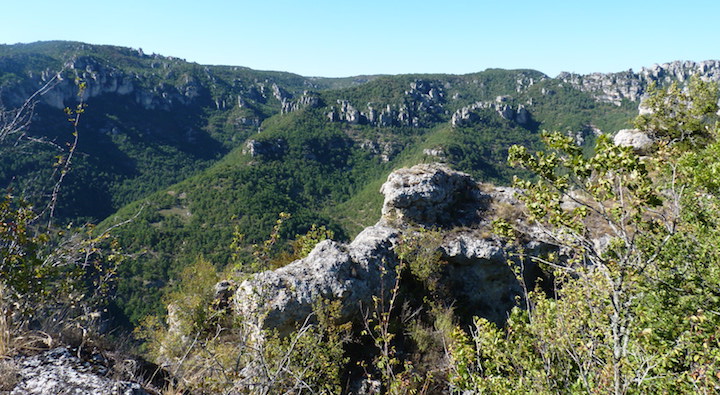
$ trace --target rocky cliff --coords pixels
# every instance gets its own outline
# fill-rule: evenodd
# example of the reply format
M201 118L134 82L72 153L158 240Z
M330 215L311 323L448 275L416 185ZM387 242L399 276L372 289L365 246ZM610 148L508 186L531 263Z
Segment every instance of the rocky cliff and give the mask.
M640 72L635 73L631 70L617 73L594 73L586 75L582 75L571 73L561 73L557 79L570 84L585 92L591 93L598 101L612 103L620 105L623 100L636 101L640 100L648 85L653 82L662 85L677 81L684 82L694 75L710 81L720 81L720 60L710 60L702 62L676 61L670 63L656 64L650 67L643 67Z
M31 70L21 76L23 80L22 85L9 90L4 98L9 105L15 106L21 103L40 87L50 83L49 88L40 98L40 102L57 109L63 109L78 101L78 82L83 81L86 87L80 96L84 101L103 95L114 94L130 97L145 110L159 110L170 111L184 106L213 104L218 110L225 110L234 104L239 108L274 102L277 107L286 111L302 106L312 105L312 98L306 98L301 94L293 105L294 94L280 87L269 78L246 81L236 79L229 81L216 69L187 64L176 59L154 55L148 59L143 59L148 55L139 55L146 63L141 68L130 69L116 65L106 59L96 56L76 56L67 61L60 70L48 68L39 73Z
M452 126L462 126L471 124L475 122L480 118L477 113L477 110L490 110L495 112L504 119L516 122L521 125L527 125L531 120L531 116L525 105L521 104L514 106L508 102L509 97L505 96L499 96L493 101L480 101L468 106L463 107L452 114L451 122Z
M149 55L134 49L67 42L49 42L10 46L0 45L0 114L5 117L4 110L18 107L31 97L33 103L23 118L30 124L19 136L24 136L20 145L13 139L0 143L0 154L5 160L0 165L0 187L25 191L26 197L45 196L52 181L48 175L41 175L72 141L72 128L64 111L66 107L74 109L80 100L87 104L78 128L78 151L74 158L74 170L63 188L69 196L61 199L57 214L62 220L99 222L125 204L156 190L182 180L213 163L234 148L240 146L256 133L264 120L274 115L321 105L319 96L311 92L318 83L290 73L256 71L241 67L199 65L169 56Z
M475 86L483 91L487 88L483 82L470 79L455 82L452 78L438 79L416 79L404 93L401 104L356 103L340 98L327 114L329 120L335 122L346 122L350 124L366 124L374 126L397 126L426 127L433 121L449 118L452 126L467 126L478 120L477 110L490 110L499 114L502 118L526 125L531 121L532 96L525 98L528 89L540 82L545 82L548 86L566 84L589 94L598 102L610 103L620 106L623 101L640 102L650 82L665 85L674 81L685 82L695 75L709 81L720 81L720 61L710 60L702 62L678 61L645 67L639 72L628 71L613 73L593 73L585 75L563 72L553 79L546 76L528 76L518 71L516 85L512 91L506 91L514 96L504 95L498 96L493 100L480 100L467 105L457 106L465 99L462 86ZM539 90L544 95L555 92L553 88L545 86ZM523 103L513 103L514 97L523 99Z
M368 102L365 109L358 109L348 100L337 100L337 106L332 106L326 116L331 122L346 122L350 124L366 124L385 127L396 126L425 127L439 115L444 113L445 93L444 84L440 81L418 79L409 84L409 89L405 90L400 103L393 103L380 106L376 103Z

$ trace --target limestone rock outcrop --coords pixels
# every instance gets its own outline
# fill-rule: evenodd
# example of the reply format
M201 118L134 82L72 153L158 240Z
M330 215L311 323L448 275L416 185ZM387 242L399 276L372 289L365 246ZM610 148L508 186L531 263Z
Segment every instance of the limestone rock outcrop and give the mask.
M405 91L401 104L392 104L379 105L375 103L367 103L365 110L361 107L357 108L348 100L337 100L337 106L332 106L326 116L331 122L345 122L351 124L365 124L384 127L397 126L422 127L428 125L430 120L436 120L444 111L445 96L443 84L438 81L422 80L416 80L410 83L409 89Z
M701 62L681 61L659 64L642 68L640 72L636 73L631 70L617 73L594 73L586 75L582 75L571 73L562 73L556 78L562 82L568 83L585 92L592 94L597 101L621 105L623 100L637 101L641 99L649 83L653 82L664 84L676 81L685 82L695 75L710 81L720 81L720 60L710 60Z
M377 156L384 162L388 162L393 159L402 149L402 145L390 139L380 139L376 140L362 139L357 142L361 149L365 150L372 154Z
M251 139L247 141L242 151L244 154L248 154L253 157L270 158L276 158L282 156L287 149L288 144L284 139L264 140L263 141Z
M440 247L443 260L447 262L443 279L447 288L450 289L459 309L470 316L481 316L495 322L500 323L504 322L508 311L514 305L516 297L522 294L521 286L508 264L511 260L498 240L483 235L476 231L469 230L446 235Z
M202 84L190 74L173 75L173 71L168 71L167 77L176 81L175 83L150 83L144 76L124 71L108 63L91 56L79 56L68 62L65 66L67 72L61 73L47 71L39 74L29 76L35 83L26 89L18 89L18 97L10 101L16 101L26 97L39 87L49 83L48 88L40 97L41 102L54 108L63 109L78 99L78 89L75 78L84 83L85 87L81 93L81 99L86 100L106 94L114 94L134 97L135 101L147 110L170 110L177 105L190 105L204 93ZM76 76L71 79L70 75ZM217 107L222 103L218 102Z
M74 107L78 100L78 82L83 82L82 100L87 101L91 99L116 95L127 101L133 101L145 110L175 111L184 107L213 105L217 110L228 110L237 103L237 107L247 109L245 116L267 117L255 108L257 104L269 105L286 112L320 104L316 95L303 93L274 77L257 78L243 75L241 67L203 66L188 63L182 59L154 54L148 55L140 51L125 48L66 43L67 54L78 54L68 59L65 54L55 61L44 59L42 69L15 65L11 62L2 64L3 71L8 71L20 78L13 81L0 92L0 99L8 108L18 107L42 87L42 94L34 97L38 102L55 109ZM109 52L121 55L116 58L108 57ZM305 85L309 88L315 88L309 80Z
M317 94L308 91L304 91L300 97L296 99L291 99L286 96L282 98L281 103L281 113L288 113L298 111L307 108L316 108L321 106L322 102L320 98Z
M349 245L327 240L319 243L308 256L281 268L256 274L239 284L232 301L234 313L254 324L256 328L275 328L281 333L288 333L302 323L312 313L314 304L321 299L341 301L341 319L347 321L362 319L362 311L372 304L372 298L390 289L395 280L396 248L402 238L413 233L418 225L440 229L442 239L437 247L445 263L441 279L450 291L451 296L469 315L480 315L496 322L502 322L521 294L521 287L511 268L513 261L506 253L504 244L488 231L491 218L483 218L494 198L506 205L519 204L511 188L497 188L484 193L469 175L452 170L441 164L423 164L393 172L381 189L385 197L382 217L376 225L366 228ZM538 240L530 240L524 248L552 250L553 246Z
M478 121L480 117L477 113L478 110L490 110L495 112L503 118L507 120L513 121L521 125L527 125L531 120L531 115L524 105L513 106L510 102L510 98L505 96L498 96L495 101L479 101L468 106L463 107L452 114L451 121L452 126L464 126L472 124Z
M591 93L597 101L611 103L620 105L624 99L635 101L639 100L644 92L646 82L638 75L629 70L624 72L614 73L594 73L585 75L581 75L572 73L562 73L556 78L564 83L567 83L585 92Z
M382 209L382 214L385 219L428 225L446 225L476 219L478 210L488 197L483 195L478 188L477 183L467 174L451 170L447 166L436 164L424 164L398 170L390 174L380 190L385 197Z
M398 236L398 230L380 224L363 230L348 246L330 240L320 242L307 257L276 270L263 272L240 284L235 295L235 310L242 318L262 321L257 324L261 327L278 329L282 333L287 333L295 328L296 323L301 323L312 313L314 303L321 299L338 300L342 302L342 319L349 320L360 315L361 303L367 303L372 300L372 296L379 294L383 280L388 286L394 279L392 274L382 275L381 266L394 267L395 258L392 252Z

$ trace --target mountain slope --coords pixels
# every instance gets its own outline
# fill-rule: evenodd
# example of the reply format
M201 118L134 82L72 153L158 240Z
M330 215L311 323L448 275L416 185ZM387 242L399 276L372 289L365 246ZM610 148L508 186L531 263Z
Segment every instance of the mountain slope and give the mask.
M162 291L182 268L203 256L221 269L231 262L229 247L236 229L245 235L247 245L260 243L267 238L280 212L288 212L294 216L284 226L281 236L288 239L306 232L313 223L333 229L337 238L346 239L378 218L380 205L377 189L392 169L420 162L444 161L485 181L507 183L514 173L505 165L506 149L514 143L537 147L540 127L552 128L564 122L582 127L578 132L600 125L621 124L630 118L636 105L617 106L593 101L589 94L568 89L570 93L560 91L549 99L535 98L541 89L529 86L518 92L516 82L526 71L494 71L468 76L414 76L382 77L359 87L303 95L286 107L286 112L268 118L246 143L203 172L124 208L105 223L116 223L139 213L133 222L117 232L127 251L145 251L120 269L123 277L119 294L120 307L131 321L137 321L152 308L163 309L157 302ZM522 105L532 99L537 105L575 114L572 118L545 122L535 121L535 114ZM252 251L246 247L244 254L249 257ZM547 111L536 115L551 117Z
M202 254L220 268L232 264L229 246L236 230L245 235L240 255L251 256L250 245L267 239L280 211L294 215L284 226L281 237L288 240L308 230L313 223L329 226L339 239L349 238L379 217L380 203L377 190L390 170L423 162L444 162L483 181L506 184L514 173L505 163L507 148L513 144L537 146L541 129L558 130L572 134L580 144L587 143L597 135L629 127L647 84L686 80L693 73L718 80L720 62L678 62L633 72L584 76L563 74L554 79L534 70L491 70L465 75L362 76L337 79L308 78L288 73L256 71L241 67L200 65L132 49L67 42L47 42L0 47L0 96L7 107L14 107L61 71L56 85L40 98L27 136L41 142L11 140L0 144L0 184L42 202L54 180L52 164L65 153L72 132L62 108L78 103L76 78L88 85L81 95L88 108L81 117L79 147L69 175L62 186L58 214L63 221L104 220L100 228L134 217L131 224L115 230L123 247L133 257L120 268L119 311L134 323L150 311L161 309L160 296L181 269Z
M0 145L3 160L0 164L0 186L9 186L41 201L53 183L52 168L56 156L65 154L63 147L72 140L72 127L66 122L65 107L74 107L80 98L88 105L81 119L79 144L73 171L63 186L58 214L64 221L81 220L98 221L125 204L185 178L210 165L254 133L264 119L280 112L284 102L306 89L315 89L317 85L340 86L356 84L354 80L309 79L289 73L256 71L241 67L202 66L171 57L143 54L141 50L68 42L43 42L23 45L0 46L0 97L7 108L17 107L41 86L50 83L52 88L39 98L27 135L36 142L19 144L13 138ZM80 93L76 81L83 81L87 87Z

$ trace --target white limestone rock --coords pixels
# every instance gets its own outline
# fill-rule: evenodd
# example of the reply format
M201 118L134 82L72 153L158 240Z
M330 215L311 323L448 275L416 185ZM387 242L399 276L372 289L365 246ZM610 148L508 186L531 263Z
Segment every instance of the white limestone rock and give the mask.
M234 309L239 316L255 321L259 328L275 328L281 333L288 333L295 329L295 325L302 322L312 313L314 303L321 299L340 300L342 304L341 319L350 320L360 316L362 304L372 300L372 295L378 295L382 287L382 280L386 281L385 288L394 281L393 269L395 261L393 251L398 235L398 231L382 224L367 228L359 234L353 242L347 245L328 240L320 242L308 256L279 269L260 273L240 284L234 298ZM385 275L381 275L382 265L388 269Z
M380 190L385 196L382 211L383 218L387 220L423 224L446 225L458 222L467 222L477 218L477 211L489 197L481 193L475 181L467 174L455 171L442 164L419 164L411 168L400 169L390 174Z
M14 361L17 367L18 374L16 386L8 393L14 395L76 394L119 395L144 395L148 393L137 383L115 380L105 377L108 373L108 368L102 364L102 361L83 361L63 346L31 357L19 357Z
M652 146L654 142L646 133L636 129L623 129L618 131L614 138L614 143L619 146L628 146L633 148L637 153L646 153Z

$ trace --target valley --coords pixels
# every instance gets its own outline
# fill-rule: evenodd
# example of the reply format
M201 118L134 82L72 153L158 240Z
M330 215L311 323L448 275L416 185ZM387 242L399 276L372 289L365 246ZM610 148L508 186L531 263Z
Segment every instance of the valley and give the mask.
M639 118L663 116L662 105L686 106L693 98L663 101L662 93L680 95L699 81L720 82L720 61L680 61L609 74L560 74L554 78L533 70L489 69L470 74L367 75L342 78L306 77L284 72L260 71L238 66L207 66L129 48L54 41L0 46L0 102L8 115L43 86L48 86L27 111L27 124L0 139L0 186L8 197L6 211L22 218L12 200L17 195L36 211L48 235L29 243L69 245L75 231L90 241L79 250L88 258L97 252L100 262L121 262L115 266L98 266L79 276L88 284L100 277L108 280L107 299L96 303L103 321L125 334L136 328L147 352L170 366L179 359L168 338L187 348L189 337L214 330L199 324L217 325L217 336L206 344L224 352L233 340L251 344L261 338L285 353L283 337L303 327L321 339L337 341L336 348L307 350L338 357L326 364L353 363L331 380L361 381L360 365L376 357L359 350L372 344L386 346L391 316L410 326L397 310L376 310L389 289L406 302L402 314L416 314L417 325L399 335L407 362L453 355L437 366L461 363L460 351L438 348L440 343L470 344L466 334L449 335L454 325L483 334L478 316L501 327L526 320L525 313L561 294L563 301L578 303L583 299L568 289L602 292L575 284L588 273L574 266L586 259L615 275L613 264L641 251L664 263L674 260L666 245L688 256L702 255L676 237L678 226L710 245L714 233L702 218L652 202L654 197L678 205L685 196L668 196L667 171L652 155L677 165L697 197L697 214L712 210L713 178L713 155L695 154L714 147L716 109L690 105L689 116L673 127L697 127L680 136L703 135L699 142L665 142L658 131L670 123ZM645 124L657 152L647 155L611 141L616 132ZM438 380L431 364L412 373L460 388L480 388L456 371ZM240 334L226 316L230 298L239 301L233 313L259 326ZM664 268L653 274L665 283L642 283L628 293L654 284L673 295L673 275ZM401 367L387 362L367 375L386 383ZM360 341L351 346L338 341L350 321ZM260 375L250 360L232 381ZM357 304L375 300L376 312L358 316ZM49 221L43 208L49 198L58 199ZM317 314L320 326L302 327L304 318ZM206 356L195 350L189 360L206 365ZM564 277L555 269L567 266L580 273ZM614 194L617 190L633 195L631 204ZM646 310L659 314L657 306L642 298ZM705 86L708 104L718 95ZM546 299L532 292L535 285L549 295ZM547 231L565 226L564 237ZM637 180L661 180L650 186ZM578 193L564 183L577 182ZM647 235L636 247L635 235ZM403 253L404 242L415 248ZM563 280L577 288L558 286ZM634 272L631 283L644 274Z

